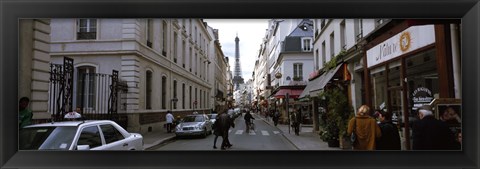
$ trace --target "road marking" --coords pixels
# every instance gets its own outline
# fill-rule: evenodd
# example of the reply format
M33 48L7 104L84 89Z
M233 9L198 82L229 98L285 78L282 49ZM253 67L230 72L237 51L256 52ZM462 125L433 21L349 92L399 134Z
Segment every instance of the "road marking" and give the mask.
M237 134L242 134L243 132L243 130L238 130L234 133Z
M247 134L252 135L256 135L255 131L249 131L249 133Z
M263 130L261 131L262 133L262 135L267 136L269 136L269 133L267 131Z
M274 134L279 134L281 132L277 131L273 131Z

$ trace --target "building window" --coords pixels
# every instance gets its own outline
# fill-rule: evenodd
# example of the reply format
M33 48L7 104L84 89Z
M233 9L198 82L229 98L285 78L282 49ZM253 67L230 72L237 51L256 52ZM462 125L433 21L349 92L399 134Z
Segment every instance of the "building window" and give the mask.
M194 38L195 45L198 45L196 44L197 42L197 35L198 37L197 32L197 28L195 25L194 30L194 36L193 34Z
M196 102L198 100L197 95L197 88L195 88L195 97L194 102ZM196 108L196 104L195 103L194 108Z
M318 70L319 68L319 64L320 62L319 57L320 59L319 55L319 51L317 48L315 51L315 70Z
M189 71L192 72L193 58L192 48L190 46L189 51L189 56L190 54L189 61L189 65L188 63L189 67Z
M148 47L152 48L153 34L153 20L151 19L147 19L146 32L146 34L147 42L146 42Z
M325 41L323 41L322 44L321 48L322 52L322 65L325 65L326 63L326 48Z
M346 33L345 20L341 20L343 21L340 24L340 44L341 50L346 50L346 37L345 35Z
M182 67L185 68L186 68L186 51L187 53L186 48L186 43L184 39L182 42Z
M206 108L209 104L210 106L210 101L209 97L210 99L210 94L206 92L204 93L206 93L205 100L206 100L205 102L205 106Z
M162 47L162 53L166 58L167 40L167 25L166 21L163 21L162 28L162 39L163 45L162 43L163 47L162 45L163 49Z
M194 63L195 75L197 75L198 70L198 66L197 65L199 61L200 63L198 56L196 52L195 53L195 60L198 60L195 62Z
M77 107L82 107L87 110L91 110L95 108L96 98L96 90L95 67L91 66L82 66L77 68L77 100L77 104L76 102Z
M199 108L203 108L203 104L204 100L202 97L203 92L200 88L199 93L199 95L201 99L198 101L200 101L200 105Z
M77 40L85 40L96 39L97 27L97 19L78 19L77 22Z
M306 52L310 52L312 49L312 39L310 38L302 38L302 45L301 43L302 47L302 51Z
M162 100L161 98L162 104L162 109L166 109L166 103L167 105L166 96L167 91L166 93L167 87L166 88L167 82L167 78L166 76L162 76Z
M189 86L189 107L191 110L192 106L192 86Z
M331 58L333 58L335 54L335 43L334 45L335 41L334 42L335 38L334 33L333 31L330 35L330 45L329 43L330 47L330 52Z
M356 38L356 41L359 41L363 36L363 20L361 19L356 19L355 18L354 23L355 30L354 30Z
M177 98L177 82L178 81L174 80L173 85L173 98ZM177 102L173 102L173 109L177 109Z
M151 71L147 71L146 74L146 86L145 93L146 91L145 105L146 109L151 109L151 105L152 89L152 73Z
M303 64L301 63L295 63L293 64L294 70L293 74L294 76L293 80L296 81L303 81Z
M185 85L183 82L182 87L182 109L185 109L185 93L186 87L185 89Z
M320 29L323 30L326 24L326 19L321 19L321 22Z
M177 50L178 45L177 44L177 40L178 36L176 32L174 32L173 41L173 57L174 63L177 63L177 56L178 58L177 54L178 48Z

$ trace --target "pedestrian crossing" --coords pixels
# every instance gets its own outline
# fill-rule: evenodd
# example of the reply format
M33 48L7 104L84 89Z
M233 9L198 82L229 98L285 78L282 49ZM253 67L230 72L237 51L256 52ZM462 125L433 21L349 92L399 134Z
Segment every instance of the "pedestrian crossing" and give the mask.
M258 135L256 134L264 136L270 136L272 132L272 135L276 135L281 133L278 131L270 131L270 132L265 130L261 130L257 131L250 130L249 133L246 133L247 132L243 130L239 130L233 131L234 130L229 130L229 133L233 133L232 132L236 135L241 135L245 133L247 134L250 135Z

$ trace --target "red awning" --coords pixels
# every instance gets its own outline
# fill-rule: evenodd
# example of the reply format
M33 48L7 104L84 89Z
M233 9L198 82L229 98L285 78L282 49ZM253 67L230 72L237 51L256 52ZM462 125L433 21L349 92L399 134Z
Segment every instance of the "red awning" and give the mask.
M289 93L289 98L298 98L303 91L303 89L280 89L275 95L276 98L285 98L286 93Z

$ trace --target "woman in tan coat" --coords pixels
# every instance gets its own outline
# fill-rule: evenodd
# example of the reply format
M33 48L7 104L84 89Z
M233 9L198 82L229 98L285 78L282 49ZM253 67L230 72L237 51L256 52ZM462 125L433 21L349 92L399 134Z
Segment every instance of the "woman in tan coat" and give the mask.
M356 116L349 121L348 125L347 134L351 135L353 131L354 126L355 127L357 139L356 143L352 143L355 150L375 150L375 146L376 146L375 142L376 138L382 137L381 136L381 131L379 127L376 123L375 119L369 116L370 108L366 105L362 105L359 109Z

